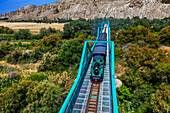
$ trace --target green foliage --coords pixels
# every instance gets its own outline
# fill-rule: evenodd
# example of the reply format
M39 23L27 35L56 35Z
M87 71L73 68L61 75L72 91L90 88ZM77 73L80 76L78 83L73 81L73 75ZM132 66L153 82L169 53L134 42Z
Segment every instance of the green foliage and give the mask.
M20 63L18 64L22 63L20 64L25 63L33 63L37 62L37 60L41 59L42 55L43 54L39 51L38 50L40 49L35 48L31 51L29 52L25 52L27 51L20 49L22 48L16 48L16 49L6 56L6 60L8 63L15 64Z
M43 73L31 73L30 75L26 77L26 80L38 81L39 82L44 80L47 79L47 75L46 75Z
M69 39L69 38L73 38L76 32L82 32L88 35L92 34L91 33L92 26L91 26L90 22L85 20L86 19L80 19L76 20L72 22L68 23L70 24L65 24L63 30L64 28L64 38Z
M62 32L59 30L57 30L54 28L49 27L48 29L44 28L42 28L40 29L40 33L39 37L42 38L45 36L48 36L54 33L60 34L61 36Z
M133 41L137 42L139 40L144 40L144 36L145 37L148 35L149 31L148 29L144 28L139 28L131 27L127 30L121 30L118 34L116 41L116 43L125 44ZM152 43L154 42L149 42Z
M167 62L168 60L168 54L164 51L160 49L156 50L157 49L151 49L146 47L140 48L139 46L135 45L133 45L128 52L126 52L124 57L125 59L125 66L127 66L134 70L135 72L131 72L134 73L131 75L134 75L136 73L140 76L147 81L148 81L154 84L158 84L157 82L161 83L162 82L166 82L167 78L168 77L164 74L160 73L159 72L156 67L159 63L163 62Z
M5 88L4 87L0 93L0 112L58 112L62 102L63 98L63 93L62 95L63 90L59 85L52 83L54 82L44 81L39 82L27 80L23 80L17 83L13 83L11 87Z
M115 57L120 58L124 57L123 56L123 49L121 48L115 48Z
M43 55L43 53L42 48L36 47L34 47L30 53L30 57L33 59L35 59L35 62L41 59Z
M57 71L59 67L58 66L58 56L55 54L53 55L48 52L45 54L44 55L42 59L38 68L38 71L43 71L50 70Z
M135 113L135 110L132 103L130 102L121 102L117 104L119 105L119 107L118 112L121 113L133 113L134 112Z
M32 89L35 85L35 83L31 81L24 81L26 80L19 82L18 84L16 83L12 84L12 86L8 88L3 88L1 92L0 93L0 112L18 112L22 109L28 104L26 99L27 97L27 95L26 95L29 90L33 90Z
M13 47L10 45L4 44L0 44L0 59L7 55L8 53L9 55L9 52L13 50Z
M166 26L168 27L163 28L158 34L160 38L161 44L168 45L170 44L170 26Z
M79 62L81 57L82 45L77 39L72 40L66 42L66 43L62 45L60 51L59 49L58 58L60 65L61 65L65 67L67 67L74 64Z
M19 31L14 34L14 39L18 40L21 39L29 39L31 35L29 31L29 29L19 29Z
M62 96L62 90L63 92L62 88L55 84L47 81L43 81L43 82L38 83L33 89L28 91L26 95L27 96L26 101L29 102L27 106L21 111L24 112L50 112L48 113L58 112L60 108L62 101L63 97L62 99L63 94Z
M159 37L151 33L149 33L145 38L144 36L144 40L148 45L149 43L149 47L152 48L156 48L160 45L160 41Z
M13 34L14 32L11 28L2 26L0 26L0 34Z
M169 113L170 109L169 102L170 104L170 96L169 94L170 90L170 86L164 83L160 85L160 89L157 89L155 94L152 94L151 98L152 98L150 103L151 103L153 111L153 112L162 113L162 112L165 113Z
M8 74L8 76L4 78L0 77L0 92L2 88L11 86L13 83L18 83L19 79L21 78L20 75L14 72L15 73L12 73ZM1 67L1 66L0 65L0 67Z
M127 88L123 83L121 88L117 88L117 91L119 95L118 97L120 100L120 101L124 102L125 101L126 102L130 100L130 99L134 96L130 93L129 88Z
M166 100L168 100L167 97L163 100L159 101L157 99L162 97L154 96L158 93L155 92L161 87L160 84L169 84L170 82L168 78L169 78L170 72L170 63L168 62L169 58L169 56L167 52L163 50L159 49L154 49L146 47L141 47L136 44L133 44L129 49L123 56L124 59L121 61L124 63L124 67L126 67L125 72L122 76L118 77L128 88L129 86L129 91L128 93L127 87L123 88L124 86L120 89L117 90L119 95L120 102L120 106L122 106L118 109L122 112L128 112L129 110L127 109L128 107L129 106L129 109L136 112L150 112L160 112L165 111L166 113L168 108L167 105ZM129 93L133 95L133 97L129 99L124 98L129 94ZM132 103L133 107L133 109L128 104L127 106L127 102L128 102ZM154 107L156 109L153 109L153 105Z
M9 43L11 41L11 37L8 37L7 40Z
M22 42L20 41L18 41L17 44L18 47L22 47Z
M16 49L10 53L10 54L6 56L6 59L8 63L17 64L15 63L20 63L24 56L26 57L28 57L28 56L27 52L25 55L23 54L23 50L22 50L18 48Z
M132 104L133 102L133 107L136 108L137 111L147 112L148 113L148 112L152 112L153 109L152 108L150 102L151 98L151 94L156 92L155 91L155 90L152 85L145 83L143 83L143 84L139 86L134 90L133 91L133 98L131 100Z
M39 45L50 46L54 47L55 46L59 46L61 43L61 36L53 34L51 34L51 35L47 37L48 36L44 36L43 38L39 43Z

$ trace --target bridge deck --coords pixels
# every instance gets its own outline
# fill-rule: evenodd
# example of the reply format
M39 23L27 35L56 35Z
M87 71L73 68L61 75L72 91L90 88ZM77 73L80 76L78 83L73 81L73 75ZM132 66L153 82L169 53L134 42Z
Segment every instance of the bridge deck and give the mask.
M92 84L90 80L90 76L91 64L93 59L92 59L90 64L88 68L88 70L86 74L81 88L77 99L73 109L73 113L84 113L85 112L88 99L90 91L91 85Z
M97 112L100 113L106 113L110 112L111 113L112 109L111 111L111 90L110 86L111 86L110 76L109 59L109 46L107 43L107 50L106 65L104 71L104 77L103 81L100 85L99 98ZM91 86L92 82L91 84L90 77L91 64L93 60L94 59L92 59L88 68L88 70L85 76L82 86L78 95L78 97L75 104L73 109L73 113L85 113L88 100ZM108 37L108 32L107 34L107 39Z

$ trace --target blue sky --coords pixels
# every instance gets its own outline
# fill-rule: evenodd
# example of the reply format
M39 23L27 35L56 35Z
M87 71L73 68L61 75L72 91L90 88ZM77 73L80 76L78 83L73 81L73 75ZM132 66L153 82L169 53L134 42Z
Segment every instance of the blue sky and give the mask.
M7 13L5 12L17 11L15 10L21 7L23 7L29 5L33 5L40 6L40 5L53 3L59 0L0 0L0 14Z

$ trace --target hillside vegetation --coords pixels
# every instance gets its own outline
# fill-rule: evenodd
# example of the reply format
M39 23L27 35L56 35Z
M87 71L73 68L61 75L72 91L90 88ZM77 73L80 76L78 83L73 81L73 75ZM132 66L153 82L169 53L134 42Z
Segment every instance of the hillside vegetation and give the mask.
M116 19L112 18L104 19L86 20L81 18L77 20L73 20L69 23L64 25L63 31L57 30L53 28L41 28L39 34L31 34L28 29L22 29L15 33L11 32L9 34L8 30L13 31L9 28L1 27L0 43L0 112L53 112L58 112L62 105L76 77L83 47L85 40L95 40L96 38L97 29L101 24L102 21L109 20L111 29L111 37L112 41L115 41L115 64L120 66L116 68L116 73L120 75L118 77L123 83L122 88L117 88L119 111L121 113L133 112L142 113L152 113L156 112L161 113L166 113L170 112L169 103L170 98L169 94L170 90L169 84L170 66L170 54L166 49L162 49L162 46L169 48L170 38L170 18L149 20L145 18L141 19L135 17L131 19Z

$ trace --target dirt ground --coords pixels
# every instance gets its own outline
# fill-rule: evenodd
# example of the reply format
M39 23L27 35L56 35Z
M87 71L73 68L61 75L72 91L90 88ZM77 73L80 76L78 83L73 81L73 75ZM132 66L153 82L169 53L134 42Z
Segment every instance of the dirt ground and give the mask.
M38 31L42 28L48 28L49 27L61 30L62 31L63 31L64 23L51 23L53 24L40 23L26 22L2 22L1 20L0 25L1 26L5 26L11 28L15 31L18 31L20 29L30 29L30 32L35 34L40 32Z

